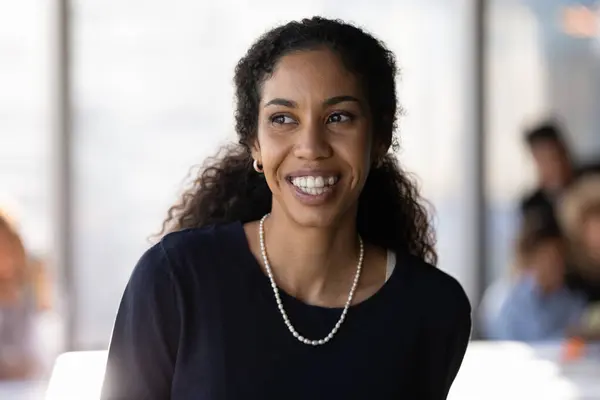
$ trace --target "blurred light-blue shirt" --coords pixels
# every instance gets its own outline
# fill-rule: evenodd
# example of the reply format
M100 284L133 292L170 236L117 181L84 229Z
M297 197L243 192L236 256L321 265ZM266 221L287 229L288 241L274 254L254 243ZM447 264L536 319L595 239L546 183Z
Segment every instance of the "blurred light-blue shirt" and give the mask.
M495 321L492 325L490 334L494 340L506 340L530 342L561 339L565 336L567 329L572 326L578 324L585 308L585 301L583 297L571 291L564 287L550 294L543 294L532 276L522 276L510 290L502 305Z

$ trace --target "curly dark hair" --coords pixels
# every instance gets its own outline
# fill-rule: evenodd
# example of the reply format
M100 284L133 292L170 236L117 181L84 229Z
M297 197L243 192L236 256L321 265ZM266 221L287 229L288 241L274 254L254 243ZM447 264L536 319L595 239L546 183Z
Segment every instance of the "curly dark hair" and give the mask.
M247 222L257 220L271 210L272 194L263 176L256 173L252 166L251 150L257 136L258 117L262 83L272 74L277 62L285 55L297 51L326 48L336 53L347 68L359 78L366 94L372 117L375 139L387 148L397 149L398 145L394 135L398 111L395 84L397 72L394 54L384 44L358 27L336 20L315 17L297 22L291 22L269 31L256 41L236 66L234 79L236 91L236 129L239 139L237 144L224 147L218 155L207 160L192 185L183 195L179 203L171 207L161 233L189 228L236 221ZM420 196L415 180L401 169L393 155L387 154L372 167L359 199L357 225L359 232L367 242L405 254L412 254L432 264L437 264L434 233L425 202Z

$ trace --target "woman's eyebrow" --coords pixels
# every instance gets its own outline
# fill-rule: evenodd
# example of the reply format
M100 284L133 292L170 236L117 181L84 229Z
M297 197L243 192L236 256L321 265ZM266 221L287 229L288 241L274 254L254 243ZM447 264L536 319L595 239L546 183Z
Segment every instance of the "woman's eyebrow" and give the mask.
M265 104L265 108L269 106L276 105L292 108L296 108L297 107L297 103L291 100L280 98L274 98Z

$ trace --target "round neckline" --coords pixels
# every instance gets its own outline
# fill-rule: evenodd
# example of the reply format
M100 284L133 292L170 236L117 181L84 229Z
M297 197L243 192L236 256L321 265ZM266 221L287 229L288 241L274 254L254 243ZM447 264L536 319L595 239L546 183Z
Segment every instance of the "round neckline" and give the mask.
M243 251L241 255L249 266L252 274L261 290L271 301L275 302L273 291L269 279L263 270L259 262L251 251L250 245L244 229L243 223L238 220L236 228L238 232L241 247ZM348 310L354 312L371 306L385 300L393 290L393 288L400 277L401 271L405 269L400 267L399 264L407 259L396 253L396 265L391 275L377 291L367 298L358 303L351 305ZM278 286L280 295L284 301L292 303L304 308L324 312L333 312L338 313L343 311L344 307L328 307L311 304L305 302L288 293ZM403 268L407 265L403 262Z

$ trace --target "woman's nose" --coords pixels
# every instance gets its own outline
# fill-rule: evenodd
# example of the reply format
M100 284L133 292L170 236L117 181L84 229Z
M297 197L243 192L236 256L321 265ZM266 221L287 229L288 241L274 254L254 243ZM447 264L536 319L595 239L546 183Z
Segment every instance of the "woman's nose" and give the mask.
M332 153L332 149L327 137L327 133L325 127L320 123L312 123L307 125L298 132L297 141L295 145L295 154L298 158L311 161L330 157Z

